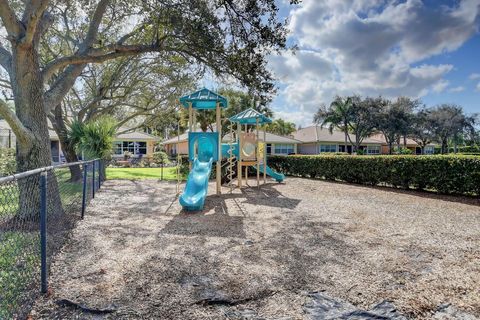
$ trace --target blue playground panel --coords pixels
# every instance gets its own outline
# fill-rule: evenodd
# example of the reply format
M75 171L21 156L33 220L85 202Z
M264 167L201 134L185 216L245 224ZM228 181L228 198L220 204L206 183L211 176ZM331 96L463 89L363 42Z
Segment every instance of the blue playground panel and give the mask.
M218 160L218 132L189 132L188 136L189 146L189 160L194 161L195 155L194 148L197 143L197 156L200 161L204 162L208 162L212 157L214 162Z

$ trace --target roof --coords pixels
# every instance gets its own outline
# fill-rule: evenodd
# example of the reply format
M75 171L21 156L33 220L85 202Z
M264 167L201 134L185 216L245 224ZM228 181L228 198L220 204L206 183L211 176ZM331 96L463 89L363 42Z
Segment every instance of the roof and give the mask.
M385 137L382 133L380 133L370 136L375 139L377 139L381 141L385 144L387 143ZM416 146L418 145L417 142L410 138L407 138L407 146ZM401 143L403 146L403 136L401 139Z
M127 140L154 141L158 141L159 137L143 132L131 131L132 132L127 132L119 134L114 139L121 140ZM12 130L8 123L4 119L0 119L0 130ZM52 140L59 140L59 138L55 131L49 128L48 133L49 131L49 138ZM119 131L127 131L129 128L120 128ZM48 120L49 127L51 127L50 121Z
M267 132L266 133L266 142L269 143L274 143L297 144L302 142L300 141L290 137L282 136ZM180 139L176 136L162 142L162 144L170 144L179 142L183 142L188 140L188 132L184 133L179 136ZM223 141L227 141L231 140L231 138L230 134L226 134L222 139ZM263 137L264 133L262 130L259 130L259 140L263 141Z
M197 109L215 109L218 101L221 108L227 108L228 103L226 98L208 89L204 88L184 96L179 99L181 105L185 107L185 108L189 108L191 103L192 108Z
M344 132L337 130L333 130L331 134L327 128L323 128L320 126L311 126L304 128L300 129L293 133L293 137L298 140L304 143L321 142L334 142L345 143L345 136ZM363 143L372 144L380 144L385 143L380 139L373 137L368 137L363 140ZM356 137L350 133L352 140Z
M152 141L157 141L161 138L158 137L144 132L132 131L133 132L129 132L118 134L115 138L115 139L120 140L133 140Z
M271 119L260 113L252 108L243 111L233 116L229 119L230 121L235 122L242 124L257 124L257 118L258 120L258 124L271 123L272 121Z

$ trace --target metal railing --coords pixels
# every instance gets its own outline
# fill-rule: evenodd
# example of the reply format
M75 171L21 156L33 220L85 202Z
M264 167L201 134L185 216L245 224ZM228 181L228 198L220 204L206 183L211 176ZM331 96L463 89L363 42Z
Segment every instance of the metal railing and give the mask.
M70 230L74 227L76 222L84 216L86 207L105 179L105 172L103 162L99 160L92 160L41 168L5 177L0 178L0 319L25 318L30 310L32 303L40 292L45 293L48 289L48 271L52 255L59 250L64 243Z

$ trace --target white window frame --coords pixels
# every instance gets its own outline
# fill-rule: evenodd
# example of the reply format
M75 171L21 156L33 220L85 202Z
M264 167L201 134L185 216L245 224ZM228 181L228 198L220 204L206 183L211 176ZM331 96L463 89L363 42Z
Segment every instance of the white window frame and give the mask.
M425 146L424 150L424 154L429 155L430 155L434 154L435 148L434 146Z
M367 155L380 155L381 153L381 146L374 145L372 146L367 146Z
M287 155L295 152L295 149L293 144L274 144L274 148L275 154L283 155Z
M330 144L320 144L318 150L320 154L323 153L334 153L338 152L338 145ZM323 149L326 151L322 151L322 147L326 147ZM332 148L333 146L333 150Z
M122 155L127 151L131 152L132 154L137 156L140 155L147 155L148 151L148 142L146 141L138 141L124 140L120 140L118 141L114 141L114 147L113 145L115 155ZM124 143L133 144L133 152L131 151L132 147L128 146L124 148ZM139 144L141 143L145 143L145 147L140 147ZM141 153L139 149L144 149L146 153ZM120 151L120 153L117 152Z

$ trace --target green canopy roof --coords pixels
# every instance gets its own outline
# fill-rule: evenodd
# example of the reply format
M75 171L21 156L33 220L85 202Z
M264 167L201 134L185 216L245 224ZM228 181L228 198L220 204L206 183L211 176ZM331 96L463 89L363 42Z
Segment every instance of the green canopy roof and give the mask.
M231 117L229 121L236 122L242 124L256 124L258 118L258 124L271 123L272 121L271 119L260 113L252 108L250 108L238 114Z
M179 100L182 105L187 108L190 106L190 102L193 109L215 109L218 101L221 108L226 108L228 103L226 98L208 89L204 88L187 95L180 98Z

